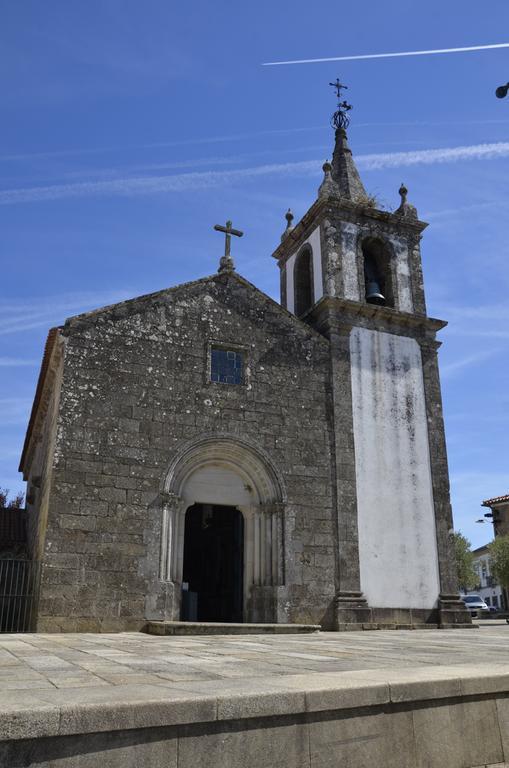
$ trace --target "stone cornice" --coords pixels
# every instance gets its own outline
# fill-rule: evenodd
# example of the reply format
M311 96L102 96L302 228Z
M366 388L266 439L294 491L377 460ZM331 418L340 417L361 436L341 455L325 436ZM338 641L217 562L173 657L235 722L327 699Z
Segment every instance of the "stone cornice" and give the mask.
M35 396L20 461L19 470L26 480L33 456L34 449L41 433L55 382L56 373L62 357L64 341L61 332L61 328L57 327L49 330Z
M342 221L360 224L370 222L375 222L380 226L387 227L387 234L402 230L408 234L419 235L429 224L415 219L407 219L395 212L382 211L367 205L363 205L333 196L317 198L298 223L284 238L271 256L281 263L294 253L301 243L327 216L340 216Z
M334 297L323 297L308 314L305 319L312 322L321 332L332 330L337 333L344 333L349 327L358 326L360 318L364 326L376 330L422 337L425 340L433 341L436 333L447 325L446 321L415 314L403 312L386 307Z

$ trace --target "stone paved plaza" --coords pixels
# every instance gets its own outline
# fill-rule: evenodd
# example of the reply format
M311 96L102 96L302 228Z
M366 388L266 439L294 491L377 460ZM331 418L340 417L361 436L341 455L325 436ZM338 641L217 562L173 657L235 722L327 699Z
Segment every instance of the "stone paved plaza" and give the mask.
M83 700L96 689L104 691L117 686L159 686L166 689L197 690L195 683L213 682L211 690L235 678L246 683L253 678L321 673L334 673L381 669L394 670L456 665L474 665L478 667L509 663L509 625L504 623L498 626L484 626L478 630L375 631L371 632L322 633L300 636L230 636L156 637L138 633L104 634L33 634L0 636L0 688L9 692L9 701L58 700L58 691L80 689L75 695Z

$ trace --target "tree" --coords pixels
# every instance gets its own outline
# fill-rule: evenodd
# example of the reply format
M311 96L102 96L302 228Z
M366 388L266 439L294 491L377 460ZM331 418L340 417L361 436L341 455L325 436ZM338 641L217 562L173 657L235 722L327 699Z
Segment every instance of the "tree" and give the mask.
M9 499L9 489L4 488L0 487L0 508L23 508L25 500L24 495L20 490L13 498Z
M488 546L491 560L491 571L497 582L502 585L505 589L509 589L509 535L496 536L492 543Z
M471 545L469 540L456 530L453 535L455 561L458 580L459 585L462 590L466 592L476 586L479 580L478 574L476 572L474 566L474 556L471 550Z

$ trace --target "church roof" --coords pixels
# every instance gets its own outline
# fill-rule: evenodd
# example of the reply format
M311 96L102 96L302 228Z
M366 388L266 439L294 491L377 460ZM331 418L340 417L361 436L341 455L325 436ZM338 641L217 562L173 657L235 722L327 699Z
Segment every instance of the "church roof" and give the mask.
M64 334L69 325L76 323L85 323L93 320L98 316L105 313L117 313L122 316L131 310L135 312L140 310L140 305L166 295L174 295L204 286L213 282L224 283L231 279L240 284L258 300L267 304L275 311L279 313L282 320L297 328L308 337L313 337L327 344L327 339L316 330L287 310L280 304L235 271L226 271L201 278L137 297L74 316L67 319L64 328Z

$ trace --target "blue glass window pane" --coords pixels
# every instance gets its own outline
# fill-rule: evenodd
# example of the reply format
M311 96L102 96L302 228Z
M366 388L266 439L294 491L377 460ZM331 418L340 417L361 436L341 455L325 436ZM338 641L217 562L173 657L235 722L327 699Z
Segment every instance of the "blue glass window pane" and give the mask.
M242 384L243 374L243 353L238 351L229 350L216 347L212 347L211 352L211 382L234 384Z

